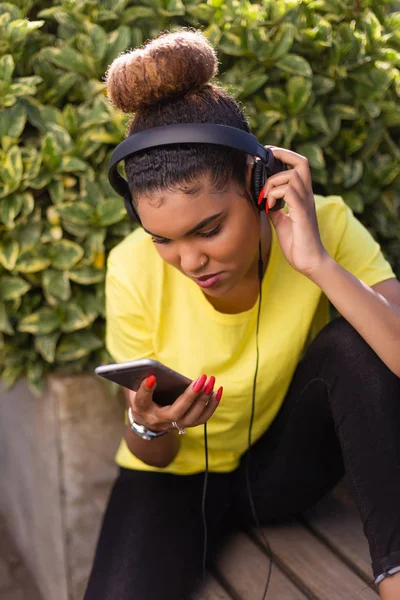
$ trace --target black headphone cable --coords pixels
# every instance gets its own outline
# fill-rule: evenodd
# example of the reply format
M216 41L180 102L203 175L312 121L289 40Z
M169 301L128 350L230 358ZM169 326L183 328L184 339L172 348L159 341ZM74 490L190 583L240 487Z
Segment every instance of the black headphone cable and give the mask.
M251 433L254 419L255 407L256 388L259 360L259 346L258 339L262 297L262 281L264 273L262 255L261 241L260 239L259 248L258 273L259 285L259 293L256 328L256 363L253 381L252 396L252 404L248 435L248 447L245 467L246 483L246 487L252 514L256 527L259 530L265 546L269 554L269 565L266 585L263 593L262 600L266 599L272 572L272 566L273 560L270 545L261 528L256 512L250 483L249 468L251 445ZM205 462L205 469L202 499L202 516L204 532L203 571L203 580L206 576L206 566L207 544L208 539L207 530L206 512L205 507L209 468L208 459L207 423L204 424Z

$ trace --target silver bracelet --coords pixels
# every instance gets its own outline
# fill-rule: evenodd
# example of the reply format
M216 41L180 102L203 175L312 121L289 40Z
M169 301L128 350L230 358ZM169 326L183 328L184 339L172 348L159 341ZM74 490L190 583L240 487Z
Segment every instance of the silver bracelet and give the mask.
M374 580L374 584L378 585L379 584L385 579L388 577L397 573L400 572L400 566L396 567L395 567L385 572L380 575Z
M162 436L168 433L168 431L164 431L156 432L152 430L148 429L144 426L139 424L134 421L133 415L131 407L129 407L128 412L128 416L131 428L133 432L143 439L149 441Z

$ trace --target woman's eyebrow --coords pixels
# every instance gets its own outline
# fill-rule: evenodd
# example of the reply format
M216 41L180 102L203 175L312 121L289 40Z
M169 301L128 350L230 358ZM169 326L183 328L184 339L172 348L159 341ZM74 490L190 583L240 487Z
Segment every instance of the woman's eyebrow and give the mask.
M188 236L192 234L198 230L209 224L223 214L223 211L208 217L203 220L194 227L185 233L183 236L184 237ZM142 228L149 234L154 237L161 239L169 239L152 233L144 227Z

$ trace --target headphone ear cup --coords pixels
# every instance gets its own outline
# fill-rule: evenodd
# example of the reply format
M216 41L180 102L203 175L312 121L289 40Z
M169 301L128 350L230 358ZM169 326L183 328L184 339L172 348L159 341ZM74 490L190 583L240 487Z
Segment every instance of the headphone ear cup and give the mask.
M140 220L138 215L135 209L132 201L130 197L124 196L124 202L125 208L130 218L133 222L136 222L140 223Z
M266 180L266 172L265 167L263 163L260 159L256 157L253 167L251 179L251 186L252 198L255 205L261 211L265 206L265 201L258 206L258 199L261 192L265 184Z

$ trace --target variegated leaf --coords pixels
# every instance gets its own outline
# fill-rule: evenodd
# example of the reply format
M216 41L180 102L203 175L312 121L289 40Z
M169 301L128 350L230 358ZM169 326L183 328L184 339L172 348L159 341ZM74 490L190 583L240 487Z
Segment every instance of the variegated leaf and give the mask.
M0 245L0 261L4 268L10 271L14 269L19 253L19 246L18 242L14 240L10 240L10 241L4 244Z
M0 298L3 300L13 300L20 297L26 293L31 288L30 284L20 277L16 276L13 277L9 276L0 278Z
M57 348L56 355L56 360L62 362L67 362L77 360L88 355L93 351L102 347L103 343L96 335L89 331L79 331L68 335L63 336L63 337Z
M41 335L48 334L58 329L60 325L60 320L57 311L50 308L45 307L29 315L20 321L18 325L18 331L29 333L36 335Z
M34 343L35 345L35 349L39 352L46 362L50 363L54 362L57 343L59 339L61 334L59 332L55 332L45 335L35 336Z
M61 270L65 270L70 269L80 261L84 253L83 249L76 243L69 240L60 240L59 242L55 242L52 247L52 254L53 258L52 263L53 268Z
M44 272L42 282L45 295L49 298L56 298L65 301L69 300L71 293L71 288L69 278L65 272L56 271L51 269L49 269Z

